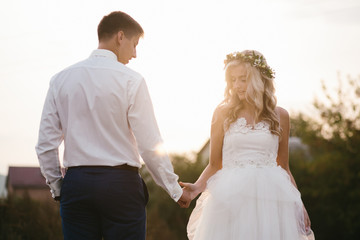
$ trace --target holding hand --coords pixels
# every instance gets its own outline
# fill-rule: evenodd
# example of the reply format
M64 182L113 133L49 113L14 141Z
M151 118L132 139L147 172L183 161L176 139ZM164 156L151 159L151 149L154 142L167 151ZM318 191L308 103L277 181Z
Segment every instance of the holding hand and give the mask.
M192 200L190 197L190 193L187 190L183 189L183 193L179 200L178 201L179 206L182 208L188 208Z
M183 188L183 194L179 200L178 203L182 208L188 208L192 200L197 197L197 196L201 191L199 187L194 184L190 183L185 183L181 182L179 183Z
M308 214L307 211L303 205L303 208L304 218L306 231L309 231L311 228L311 222Z

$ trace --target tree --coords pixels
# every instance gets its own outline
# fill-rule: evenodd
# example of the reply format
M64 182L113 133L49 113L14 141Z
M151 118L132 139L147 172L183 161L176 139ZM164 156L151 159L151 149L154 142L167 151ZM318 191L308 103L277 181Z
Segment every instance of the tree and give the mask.
M360 77L356 79L349 77L347 82L339 80L339 84L335 93L331 92L323 82L323 93L326 101L314 100L315 115L310 117L303 114L299 114L291 119L292 127L292 134L301 138L303 142L309 146L313 161L304 161L298 153L291 153L290 160L292 171L301 191L304 202L309 212L317 239L358 239L360 235L360 155L359 151L360 141Z

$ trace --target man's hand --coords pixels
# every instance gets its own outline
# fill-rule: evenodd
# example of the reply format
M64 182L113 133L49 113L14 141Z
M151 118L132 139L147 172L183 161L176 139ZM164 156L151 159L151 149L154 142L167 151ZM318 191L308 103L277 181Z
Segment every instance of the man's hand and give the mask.
M183 193L179 200L178 201L179 206L182 208L188 208L192 200L190 196L190 191L187 189L183 188Z
M201 191L199 186L198 188L195 184L189 183L185 183L181 182L179 183L183 188L183 194L181 198L179 199L178 204L183 208L188 208L192 200L197 197L197 196Z

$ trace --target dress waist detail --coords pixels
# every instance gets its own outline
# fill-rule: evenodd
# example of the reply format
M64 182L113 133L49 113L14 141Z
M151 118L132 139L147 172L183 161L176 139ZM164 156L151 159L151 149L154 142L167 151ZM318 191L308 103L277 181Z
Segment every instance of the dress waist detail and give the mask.
M231 167L231 168L235 167L239 167L243 168L247 167L256 168L273 167L277 166L277 163L275 158L272 158L261 156L257 157L245 157L234 159L230 161L225 161L223 162L223 166L224 168Z

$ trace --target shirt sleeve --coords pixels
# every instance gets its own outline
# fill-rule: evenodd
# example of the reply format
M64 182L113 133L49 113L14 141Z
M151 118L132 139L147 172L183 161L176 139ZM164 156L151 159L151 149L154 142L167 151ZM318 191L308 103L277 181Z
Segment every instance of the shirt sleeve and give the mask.
M62 129L57 109L56 107L52 84L50 82L50 86L45 101L41 118L39 133L38 142L35 148L38 158L40 166L41 171L46 180L46 182L49 186L53 198L60 196L60 192L62 183L63 176L62 175L58 149L60 145L63 140L63 136Z
M128 118L129 124L135 136L138 146L139 152L155 182L165 190L171 197L174 201L178 201L182 194L182 190L178 183L178 177L174 172L173 167L169 158L165 151L161 151L163 142L160 134L154 113L153 107L148 90L147 86L143 78L137 85L129 89L129 101Z

